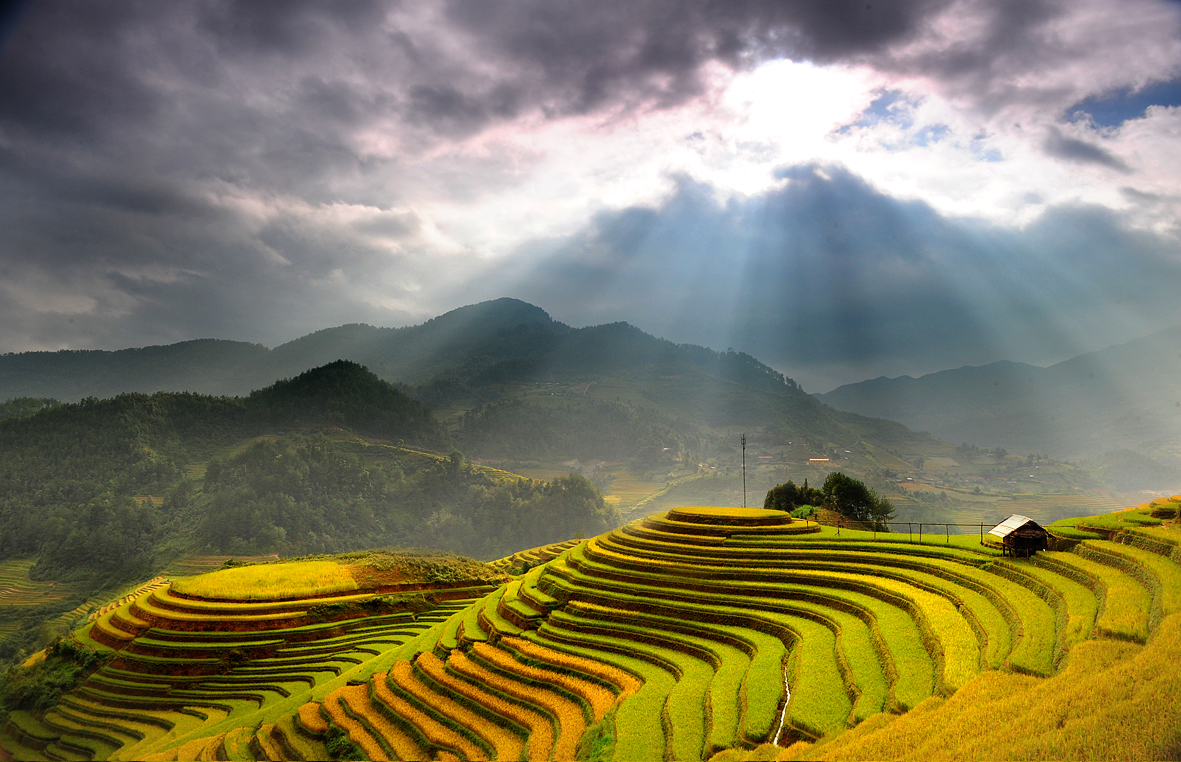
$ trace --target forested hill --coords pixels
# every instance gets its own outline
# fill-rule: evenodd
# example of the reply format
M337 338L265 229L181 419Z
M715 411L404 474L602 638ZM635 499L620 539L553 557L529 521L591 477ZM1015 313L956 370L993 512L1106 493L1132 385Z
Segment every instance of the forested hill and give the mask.
M612 431L595 436L623 442L637 426L611 423L638 414L607 407L620 402L659 417L657 428L682 422L681 431L696 427L755 426L770 433L772 440L808 437L817 450L874 439L893 447L917 437L902 426L833 410L805 394L794 381L746 354L668 342L622 322L575 329L553 320L542 308L508 298L463 307L416 326L401 328L348 325L319 331L271 350L257 345L211 340L129 350L11 354L0 357L0 399L24 397L74 401L89 396L103 397L128 392L184 391L243 396L272 382L339 359L356 361L433 409L479 412L456 435L473 448L470 454L495 457L515 457L514 447L525 447L531 456L629 458L634 447L586 449L543 444L555 441L555 431L527 431L517 424L521 437L507 439L499 433L472 429L505 417L485 408L514 402L525 387L564 386L563 405L595 408L588 414ZM589 413L584 409L568 415L560 411L544 413L545 425L567 427ZM688 432L674 448L680 450L693 435Z
M126 394L104 400L88 398L79 403L50 407L28 416L0 421L0 553L0 557L28 556L41 552L63 556L63 565L84 567L136 565L152 552L153 541L136 539L152 533L157 523L151 503L129 501L134 496L164 496L183 481L190 466L202 467L219 451L253 437L294 435L328 426L345 426L369 435L440 449L450 441L425 407L352 362L337 362L276 384L245 398L214 397L188 393ZM81 529L79 541L90 547L86 552L64 553L68 538ZM96 542L96 538L110 535L111 543ZM109 563L94 557L109 552Z
M43 579L111 581L145 575L177 552L297 554L389 545L422 545L488 557L613 526L613 516L594 487L580 477L553 479L549 485L470 465L457 450L445 457L453 442L428 409L355 363L340 360L238 399L185 393L130 394L51 407L0 423L0 559L36 557L35 575Z

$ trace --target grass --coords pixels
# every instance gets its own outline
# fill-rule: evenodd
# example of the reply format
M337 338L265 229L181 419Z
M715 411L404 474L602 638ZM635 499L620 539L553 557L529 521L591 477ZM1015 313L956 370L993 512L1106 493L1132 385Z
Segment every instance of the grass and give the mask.
M333 724L347 732L351 740L362 748L366 759L377 760L390 759L388 746L381 741L380 733L371 733L370 729L357 713L350 705L354 702L360 707L369 703L367 686L359 685L342 688L326 697L323 706Z
M852 674L852 678L859 694L853 706L853 718L859 722L885 709L889 698L889 691L885 676L872 642L872 634L869 627L857 617L845 614L840 623L840 634L838 638L838 646L844 654Z
M925 621L930 628L930 636L937 640L944 657L943 681L947 690L953 690L962 685L979 670L979 653L975 634L951 601L937 594L900 580L880 575L880 569L878 576L852 574L844 572L826 571L822 573L825 580L840 582L866 589L876 589L888 594L900 596L911 602L922 612L920 621ZM668 576L686 576L715 579L733 575L733 569L722 566L697 566L670 563L659 564L660 569ZM747 576L770 580L787 576L788 572L770 568L751 570ZM618 560L619 556L608 551L599 551L593 542L588 547L588 557L597 552L605 559ZM657 564L649 559L642 564L633 565L651 568ZM577 562L581 560L577 550L571 552L571 560ZM633 572L636 578L652 578L639 572ZM808 573L811 578L820 575Z
M972 536L893 535L771 522L781 514L705 507L644 519L592 540L543 546L505 558L505 572L529 571L475 600L449 603L427 611L396 609L369 618L361 608L378 582L429 575L392 562L380 569L367 553L340 559L311 558L289 566L330 563L348 571L359 588L316 599L272 592L256 600L213 593L194 599L161 588L102 615L76 637L106 640L122 647L120 661L101 670L42 724L55 739L52 754L124 758L179 753L282 756L292 751L297 718L322 707L369 757L565 758L594 752L618 759L700 758L727 746L760 744L776 731L786 673L792 694L785 712L790 731L819 741L757 752L798 756L950 756L931 737L972 758L1003 750L989 734L938 729L945 720L981 723L1012 713L1038 743L1070 743L1009 703L1007 692L1023 696L1066 725L1083 721L1071 702L1084 704L1059 677L1069 672L1085 683L1100 671L1148 691L1173 690L1160 679L1116 670L1158 646L1169 622L1181 647L1181 553L1163 530L1120 518L1129 545L1091 539L1073 553L1040 553L1035 561L1003 559ZM314 751L331 727L310 717L298 721ZM994 702L995 714L976 714L963 698ZM1110 702L1143 708L1132 695L1108 692ZM1056 703L1037 692L1057 684ZM284 563L225 570L277 569Z
M32 581L28 576L35 561L11 559L0 562L0 606L30 606L62 600L73 593L72 586L62 583Z
M519 569L525 564L534 565L543 563L559 555L564 551L577 544L581 540L567 540L521 551L488 563L488 565L507 573L512 573L514 569Z
M761 508L722 506L689 506L672 509L666 514L670 520L692 523L725 523L731 525L742 525L751 520L760 521L766 521L777 524L790 522L783 512Z
M566 648L549 648L532 639L518 638L505 638L500 642L501 647L512 653L515 658L529 666L544 665L552 668L560 674L569 674L576 679L576 684L562 685L577 693L577 682L586 681L611 688L622 700L640 690L643 681L639 674L608 661L591 659L577 654ZM587 694L578 693L595 707L596 699ZM473 653L482 654L482 647L478 645L473 647Z
M828 628L807 619L798 619L791 623L799 638L791 658L795 668L789 676L791 687L791 698L786 712L790 723L810 735L819 736L843 728L852 710L852 705L842 676L835 661L836 637ZM749 739L757 741L767 737L763 736Z
M122 622L145 634L137 639L125 632L118 661L99 670L82 686L68 695L61 705L71 715L61 721L110 737L122 748L104 749L99 757L126 758L175 755L178 749L204 747L199 741L226 733L225 742L244 752L247 740L255 748L284 748L272 730L241 738L237 728L275 724L284 717L290 717L317 692L328 693L369 662L376 662L445 620L467 602L447 603L418 617L411 611L365 617L366 610L342 608L341 615L354 617L327 622L301 619L302 611L282 612L283 608L301 607L303 602L288 603L235 601L217 605L160 593L157 606L144 599L127 602L94 621L75 636L80 642L92 642L87 633ZM103 725L125 726L134 732L110 734ZM80 729L61 735L69 744ZM150 617L155 628L132 612ZM261 615L245 614L253 609L269 612ZM313 599L317 606L334 599ZM235 612L218 614L219 608ZM247 632L232 629L247 626Z
M418 725L429 736L433 733L441 739L435 743L451 748L468 758L487 758L493 749L475 733L467 729L468 725L476 721L475 715L452 700L443 697L426 687L415 676L413 666L409 661L398 661L388 674L388 683L391 689L399 689L407 699L413 700L424 714L433 720L433 724Z
M448 661L448 667L467 673L483 675L489 683L511 695L517 696L516 690L521 692L520 699L534 701L548 711L551 705L561 707L561 712L555 710L554 716L560 727L574 721L574 709L583 720L599 721L615 703L616 695L604 686L558 671L519 662L503 650L477 643L469 655L455 653ZM562 655L554 652L549 658L562 660Z
M754 610L781 611L785 613L816 610L800 602L817 598L843 610L858 610L875 619L881 637L895 667L894 698L898 706L911 707L931 693L933 682L932 663L915 624L907 612L863 592L841 589L814 588L804 584L766 585L766 594L775 596L773 600L750 597L737 597L732 593L694 593L691 598L703 606L698 616L707 615L711 609L717 614L732 612L742 614ZM657 576L650 577L650 584L629 584L604 582L557 563L548 569L582 585L596 586L601 590L609 590L616 597L634 594L639 601L669 599L672 580ZM749 585L747 595L757 595L760 591ZM735 605L747 609L731 609Z
M745 628L697 623L688 627L679 619L632 610L612 609L592 604L583 604L566 610L622 625L616 631L645 640L651 639L697 652L714 669L706 690L705 708L711 720L709 737L706 741L707 749L722 749L734 744L739 739L741 706L745 678L751 674L757 679L759 671L752 671L751 653L758 654L758 648L751 641L759 635ZM774 694L765 696L770 699L778 695L782 672L776 662L773 678ZM767 684L761 683L748 692L761 699ZM679 633L674 639L667 635L674 632ZM776 654L782 656L781 646ZM754 715L759 715L757 706Z
M706 693L714 675L713 659L719 658L700 639L589 617L587 607L580 607L578 616L567 611L554 614L544 627L548 630L557 629L592 638L596 648L609 648L616 651L629 651L669 670L676 675L676 682L667 695L663 710L665 717L665 733L670 736L669 747L675 759L700 758L705 743L704 710Z
M1181 611L1181 567L1161 555L1131 545L1103 543L1103 551L1124 558L1146 570L1156 580L1156 586L1160 591L1160 604L1165 615Z
M1098 615L1099 602L1094 592L1088 587L1070 578L1038 565L1024 564L1020 567L1022 573L1034 578L1055 590L1061 597L1067 608L1067 620L1061 637L1060 646L1063 650L1068 650L1076 644L1089 637Z

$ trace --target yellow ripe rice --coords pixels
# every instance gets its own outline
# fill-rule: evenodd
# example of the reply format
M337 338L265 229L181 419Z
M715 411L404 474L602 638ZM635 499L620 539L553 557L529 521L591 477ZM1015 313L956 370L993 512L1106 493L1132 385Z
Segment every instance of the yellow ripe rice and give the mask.
M482 716L443 693L437 691L422 682L412 672L402 674L399 685L424 703L438 711L458 726L469 729L486 742L495 750L496 757L500 759L520 759L524 746L524 741L516 735L492 723ZM434 655L424 653L418 657L418 664L433 677L437 676L431 671L427 671L439 661ZM442 673L441 663L437 672Z
M599 721L616 702L616 695L604 686L556 670L544 669L523 664L504 651L484 644L477 644L472 651L487 662L501 669L534 681L552 684L565 689L584 700L590 708L594 721ZM555 652L555 657L563 656Z
M344 592L359 589L348 567L332 561L303 561L297 562L264 564L222 569L193 577L177 579L172 586L177 593L198 597L243 600L263 600L304 596L332 592Z
M428 756L404 731L393 723L373 705L369 691L370 685L355 686L364 690L355 690L348 695L348 706L351 711L365 720L373 731L379 734L397 758L405 760L424 759ZM378 678L384 679L384 674Z
M325 733L329 727L320 710L320 704L315 702L309 702L299 707L298 712L299 721L305 729L315 734Z
M417 660L418 666L437 684L514 722L528 730L529 758L541 762L550 758L554 740L553 727L549 719L540 713L502 699L446 671L443 662L431 653L423 653ZM468 726L497 749L497 759L519 758L524 747L524 740L506 729L481 718L482 723ZM453 655L463 655L456 651Z
M639 691L641 683L636 677L624 671L594 660L563 653L520 638L503 638L500 643L524 655L569 671L591 676L615 685L620 690L619 701Z
M431 743L454 749L468 759L484 759L487 755L483 750L451 728L444 726L392 692L384 680L379 676L375 681L375 696L395 712L418 728ZM426 693L413 675L413 665L408 661L400 661L395 663L388 676L389 680L420 700ZM431 703L429 695L426 700Z
M388 756L382 746L370 734L360 722L347 715L342 704L347 703L352 710L352 699L361 704L360 697L364 696L364 702L368 700L367 686L362 685L342 687L325 697L324 705L333 723L346 732L349 736L362 750L368 760L388 760Z
M581 705L565 697L532 684L522 683L493 672L474 662L460 651L452 652L446 666L468 679L484 684L516 699L539 707L555 719L558 725L558 739L554 744L551 729L549 741L552 746L552 759L573 759L578 742L586 728L585 716ZM531 758L542 759L538 735L530 735L529 746Z

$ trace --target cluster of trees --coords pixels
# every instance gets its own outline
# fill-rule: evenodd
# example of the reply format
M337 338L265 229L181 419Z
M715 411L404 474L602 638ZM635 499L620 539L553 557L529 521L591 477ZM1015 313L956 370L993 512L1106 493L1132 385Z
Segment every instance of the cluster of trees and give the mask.
M364 433L429 446L446 445L447 437L426 408L354 363L338 362L305 373L241 399L185 393L127 394L104 400L88 398L74 404L44 406L35 414L0 421L0 558L39 556L33 575L42 579L119 581L139 576L150 567L164 538L192 536L192 517L177 513L189 504L180 500L193 486L184 484L188 465L206 461L217 451L249 437L342 425ZM170 495L162 509L134 497Z
M110 656L102 656L92 649L72 640L59 638L46 649L46 658L37 664L21 669L9 669L0 673L0 722L5 721L9 713L15 710L42 712L52 707L63 693L67 692L109 660Z
M45 408L60 405L60 401L50 398L22 397L16 397L0 403L0 420L11 418L19 418L31 415Z
M970 445L965 442L956 447L956 453L963 456L969 460L973 460L982 455L991 455L998 462L1002 462L1008 455L1007 451L1004 447L986 448L981 448L975 445Z
M212 462L206 472L203 493L195 498L201 520L198 540L212 550L231 553L281 553L336 552L361 546L403 545L429 547L486 558L499 557L524 547L607 531L618 519L591 482L576 474L546 483L529 479L493 480L486 471L472 467L458 450L445 459L422 457L386 463L367 461L320 435L289 441L257 443L230 459Z
M841 472L831 472L827 476L821 488L817 489L809 486L806 479L801 487L790 480L769 490L764 500L764 508L792 512L804 506L817 506L833 510L853 520L870 523L881 528L894 517L893 505L890 500L882 497L862 482Z

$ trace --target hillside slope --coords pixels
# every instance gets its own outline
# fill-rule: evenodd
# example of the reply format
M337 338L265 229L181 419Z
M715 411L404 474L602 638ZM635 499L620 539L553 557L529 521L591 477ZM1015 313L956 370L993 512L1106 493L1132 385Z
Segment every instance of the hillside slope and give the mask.
M452 441L427 408L353 362L338 361L275 384L242 399L186 393L129 394L48 408L0 423L0 578L0 660L42 645L98 592L152 576L183 554L294 555L396 545L432 547L491 558L534 544L613 527L616 516L591 483L576 474L541 482L474 464L449 449Z
M189 391L215 395L243 396L280 378L286 378L342 358L363 364L387 381L419 382L479 354L505 359L533 354L538 336L559 335L566 329L538 308L515 300L501 299L458 309L420 325L403 328L384 328L355 324L322 330L272 349L242 342L207 339L134 349L14 353L0 356L0 399L19 397L47 397L74 402L86 397L108 397L127 392Z
M1001 362L934 373L919 377L880 378L843 386L816 397L839 409L895 420L953 443L965 442L987 447L1003 447L1015 452L1046 452L1055 457L1092 458L1107 452L1128 449L1148 455L1177 446L1181 422L1181 394L1176 379L1181 376L1181 329L1170 329L1145 338L1079 356L1045 368L1019 363Z
M55 397L68 400L128 391L195 390L207 393L243 395L264 384L340 359L355 361L438 411L447 419L465 453L484 458L597 459L622 462L638 459L655 469L730 453L733 447L710 439L743 426L767 445L799 443L798 459L856 447L867 438L880 448L910 452L940 449L943 444L893 423L835 410L806 395L795 382L746 354L671 343L622 322L572 330L539 308L510 298L459 308L420 325L395 329L353 324L320 331L271 350L229 342L194 342L118 352L30 353L0 357L0 396ZM505 416L501 407L522 402L532 406ZM566 441L573 432L589 434L581 443ZM504 422L513 421L516 434L505 434ZM637 422L635 410L644 410L648 418ZM600 426L608 430L600 436L590 430ZM540 418L533 408L546 408Z
M54 705L11 711L0 739L20 756L164 760L200 758L569 759L618 760L784 758L1049 758L1160 759L1174 753L1181 739L1181 677L1158 666L1181 658L1181 536L1175 523L1180 497L1120 513L1063 523L1060 549L1017 560L973 536L915 538L818 526L762 509L682 508L647 517L598 537L518 554L496 566L522 572L477 599L440 609L437 601L473 591L470 572L425 592L438 600L375 599L370 591L348 606L349 583L390 567L373 561L365 575L325 577L322 609L299 590L282 600L249 600L247 578L309 580L324 573L305 562L222 571L156 588L76 633L73 642L98 649L93 662L112 657ZM345 628L338 639L304 620L318 613ZM979 733L980 722L1004 715L1014 733ZM302 631L308 646L292 647L292 637ZM382 609L356 619L365 605Z

